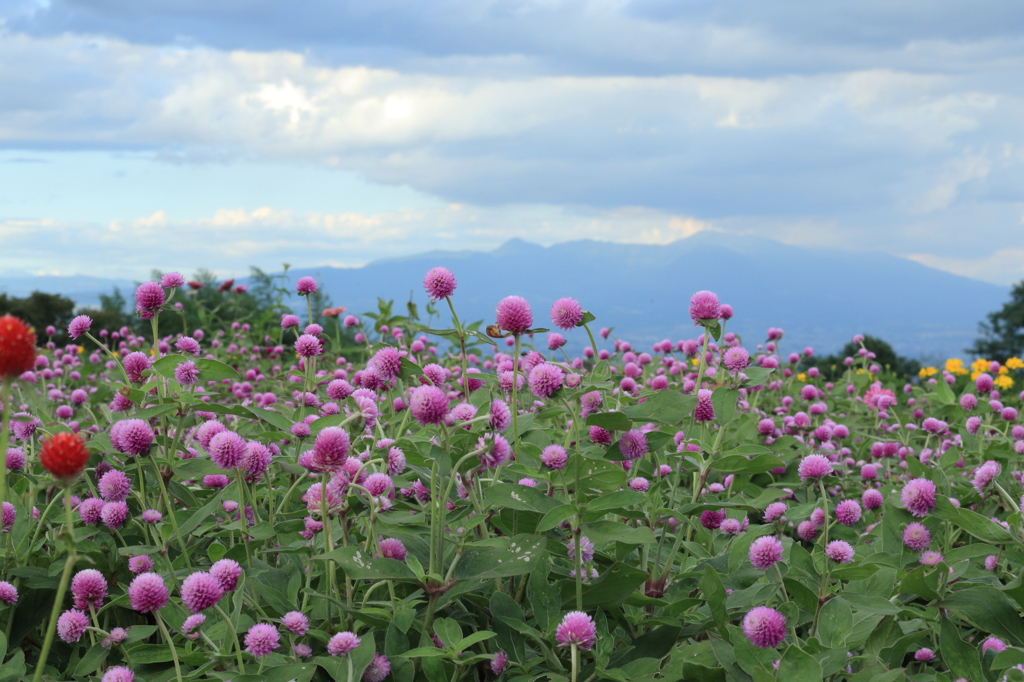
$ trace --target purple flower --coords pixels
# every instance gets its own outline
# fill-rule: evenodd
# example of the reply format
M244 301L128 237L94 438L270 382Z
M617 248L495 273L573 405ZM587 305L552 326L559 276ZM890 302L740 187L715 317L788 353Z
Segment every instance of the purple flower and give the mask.
M916 517L923 517L935 508L936 485L925 478L915 478L908 482L901 491L901 501L909 512Z
M287 329L293 327L297 327L300 323L299 319L296 315L292 314L282 314L280 325L281 329Z
M819 454L812 454L803 458L798 467L798 472L801 479L804 482L816 480L833 474L833 469L830 462L827 457Z
M595 547L592 541L586 536L580 536L581 563L586 563L592 560L595 552ZM570 539L567 543L567 555L570 560L575 560L575 543L574 539Z
M134 682L134 672L129 668L122 666L113 666L106 671L103 676L101 682Z
M528 303L524 298L517 296L510 296L501 300L496 309L496 315L497 325L504 330L516 334L520 334L532 326L533 320L532 311Z
M726 517L726 513L725 510L706 510L701 513L700 520L702 526L709 530L715 530L719 528Z
M407 555L407 551L404 545L400 540L393 538L385 538L380 541L380 556L383 558L389 558L401 561L405 561Z
M322 354L323 348L320 341L317 337L307 334L300 335L295 343L295 347L296 351L300 357L305 358L315 357Z
M555 326L564 330L569 330L579 325L584 317L584 313L579 303L575 299L564 297L555 301L552 306L550 311L550 315L552 322Z
M989 460L975 470L972 479L972 485L979 494L983 493L985 489L1001 472L1001 466L997 461Z
M424 385L413 390L410 401L410 410L413 417L422 425L441 424L448 410L449 400L445 392L435 386Z
M313 452L311 462L318 471L335 471L340 469L345 463L348 458L351 446L350 436L342 427L330 426L322 429L318 434L314 442Z
M89 331L93 320L87 315L79 315L72 320L68 327L68 333L72 339L77 339L81 336Z
M1007 649L1007 645L1002 640L996 637L989 637L983 641L981 648L982 654L990 649L996 652L1001 652Z
M923 565L934 566L943 561L944 557L938 552L930 550L922 553L922 554L919 558L919 562Z
M771 523L779 520L783 521L786 519L784 515L787 510L787 505L782 502L774 502L776 503L769 504L764 515L764 521L767 523Z
M199 343L194 338L187 336L180 338L175 344L175 346L180 352L187 353L194 355L198 355L201 349Z
M199 637L199 633L194 631L201 627L205 622L206 616L200 613L194 613L186 618L181 627L181 633L189 639L196 639Z
M313 277L305 276L298 279L296 283L296 290L299 295L309 295L317 292L318 288L316 280Z
M620 451L625 458L630 461L642 458L649 450L645 433L638 429L632 429L623 434L619 442L619 447Z
M748 366L750 361L749 354L743 347L733 347L726 351L723 360L725 367L731 371L740 371L744 369Z
M508 663L508 656L504 651L500 650L495 653L490 665L492 672L496 675L500 675L505 669Z
M536 396L540 398L548 398L562 387L564 379L564 371L556 365L548 363L543 363L533 368L528 375L528 384L531 392Z
M0 513L0 526L2 526L2 530L6 531L12 528L16 520L17 514L17 510L11 502L4 501ZM102 508L102 501L100 501L101 506Z
M800 523L797 527L797 534L802 540L809 541L813 541L817 534L818 533L819 527L809 520Z
M827 557L839 563L850 563L853 559L855 552L850 544L841 540L834 540L828 544L825 549L825 553Z
M85 632L90 623L88 617L82 610L72 609L62 613L57 622L57 633L61 640L67 643L73 643L78 641Z
M921 648L915 652L914 656L915 660L921 662L925 662L933 660L935 655L932 649L926 648Z
M564 346L567 340L560 334L556 332L548 333L547 341L549 350L555 351Z
M362 678L363 682L382 682L388 675L390 671L390 664L386 656L375 652L374 657L363 673Z
M178 364L174 371L174 379L183 386L191 386L197 382L200 371L196 364L192 360L187 360Z
M160 285L165 288L176 288L184 286L186 282L183 276L177 272L171 272L163 275L160 282Z
M453 273L446 268L438 266L431 269L426 273L423 282L423 287L430 298L435 301L451 296L455 291L457 283Z
M691 318L694 322L695 326L699 325L701 320L716 320L720 318L721 312L721 305L717 295L709 291L704 290L694 293L690 300L689 313Z
M859 504L854 500L845 500L837 505L835 511L837 521L842 524L848 526L855 525L861 517L861 509Z
M105 503L100 512L100 518L103 524L107 527L115 530L121 528L127 518L129 510L127 504L122 501L117 502L111 502Z
M233 591L236 587L238 579L242 572L242 568L236 561L229 559L221 559L213 564L210 569L209 573L217 579L225 592Z
M282 618L282 624L292 633L301 636L305 634L309 627L309 620L303 613L296 611L292 611L285 614Z
M129 570L135 574L140 574L152 571L154 565L152 559L147 555L139 555L128 559Z
M567 461L567 454L564 448L556 444L552 444L544 448L541 454L540 459L544 465L551 469L558 470L563 469Z
M581 651L590 651L596 640L596 626L590 616L580 611L573 611L566 614L561 622L557 627L555 635L557 646L562 647L574 645Z
M636 477L631 479L628 484L630 489L637 492L644 493L648 491L650 485L648 479L641 477Z
M745 616L742 623L742 627L745 637L755 646L762 649L776 648L784 641L786 632L786 619L780 612L770 607L758 606L750 610Z
M126 419L115 423L110 430L110 438L113 445L121 452L131 455L138 455L147 453L155 437L151 428L146 421L139 419Z
M344 631L336 634L329 639L327 646L328 653L335 656L342 656L347 654L359 646L361 640L354 632L348 631Z
M70 586L73 597L74 605L76 609L86 610L91 606L98 609L102 606L104 598L107 596L108 584L102 573L95 569L85 569L75 574Z
M123 472L116 470L110 470L102 475L99 480L97 487L101 497L108 502L120 502L126 500L131 491L131 480Z
M929 531L922 523L914 522L907 525L903 533L903 543L910 549L916 551L923 551L929 546L931 539Z
M136 311L142 314L143 319L150 319L153 317L152 313L164 304L166 296L163 288L156 282L149 281L142 284L138 287L135 293L136 307Z
M494 469L510 460L512 454L511 447L506 439L501 435L488 433L482 438L479 437L477 447L484 450L477 455L478 459L482 466L487 469Z
M870 510L876 509L882 505L884 501L882 494L876 489L872 488L865 491L862 496L861 501L865 509Z
M749 561L757 568L762 569L767 569L774 565L782 558L783 550L783 545L778 539L772 536L763 536L756 539L750 546L748 554Z
M182 602L190 612L197 613L217 604L223 596L224 591L216 578L207 572L195 572L188 576L182 583L180 590Z
M280 636L276 628L272 625L268 623L258 623L250 627L244 638L245 650L254 656L259 657L268 655L275 649L279 648L280 644Z
M698 402L694 409L693 415L696 422L706 422L715 420L715 415L712 397L712 391L708 389L698 389Z
M169 595L168 589L160 575L150 572L137 575L127 589L131 606L134 610L144 613L155 611L166 605Z
M243 438L236 433L229 431L222 431L214 436L209 442L208 448L211 460L223 469L235 469L241 466L245 454L246 444Z
M19 596L16 588L10 583L6 581L0 581L0 601L12 605L17 603Z

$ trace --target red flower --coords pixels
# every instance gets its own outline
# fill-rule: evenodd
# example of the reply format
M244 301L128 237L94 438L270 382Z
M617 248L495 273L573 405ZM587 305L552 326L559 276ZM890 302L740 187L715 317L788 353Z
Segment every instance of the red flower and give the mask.
M44 468L52 474L57 479L67 481L75 478L83 471L90 456L88 449L80 436L70 432L62 432L44 440L39 453L39 459Z
M36 338L31 329L21 320L8 314L0 317L0 378L6 379L15 378L34 368L36 354Z

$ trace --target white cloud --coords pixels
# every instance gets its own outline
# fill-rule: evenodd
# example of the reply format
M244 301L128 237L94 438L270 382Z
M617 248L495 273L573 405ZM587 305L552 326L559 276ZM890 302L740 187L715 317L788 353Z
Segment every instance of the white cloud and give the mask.
M924 253L909 254L905 257L924 265L956 274L1004 285L1014 284L1024 279L1024 248L1006 248L997 250L989 256L978 258L957 258Z

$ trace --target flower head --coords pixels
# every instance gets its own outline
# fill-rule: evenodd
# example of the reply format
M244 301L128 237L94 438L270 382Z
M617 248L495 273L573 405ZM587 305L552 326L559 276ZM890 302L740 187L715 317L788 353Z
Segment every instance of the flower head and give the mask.
M861 517L861 509L856 500L845 500L837 505L835 510L837 522L847 526L851 526L857 523Z
M180 590L182 602L190 612L197 613L218 603L224 592L219 581L208 572L195 572L190 575L182 582Z
M122 501L126 500L131 491L131 480L122 472L118 470L110 470L103 474L98 481L97 487L101 497L107 502Z
M435 301L451 296L455 291L457 283L453 273L446 268L438 266L431 269L426 273L423 282L424 289L430 298Z
M151 319L154 315L155 311L165 304L166 296L164 289L156 282L149 281L141 284L137 289L135 293L136 307L136 311L144 319Z
M241 467L244 459L246 444L241 436L231 431L222 431L214 436L209 442L208 448L211 460L220 467L228 470Z
M632 429L623 434L619 442L619 448L623 456L628 460L635 460L641 458L650 451L645 433L639 429Z
M302 334L295 342L295 348L298 355L303 358L307 358L319 356L323 353L323 346L318 338L309 334Z
M819 454L812 454L803 458L798 467L798 472L802 481L806 482L820 479L833 474L833 469L830 462L827 457Z
M562 387L565 373L561 368L556 365L548 363L543 363L534 367L530 372L528 378L528 384L531 392L539 398L547 398L551 396Z
M91 329L92 319L87 315L79 315L74 318L68 327L69 336L73 339L77 339Z
M748 553L748 557L750 561L756 568L765 569L775 565L782 558L783 550L783 545L778 539L772 536L763 536L756 539L750 546Z
M296 290L299 295L309 295L318 292L318 285L315 279L309 276L305 276L298 279L296 283Z
M588 614L580 611L573 611L566 614L561 622L557 627L555 635L557 646L562 647L574 645L581 651L590 651L596 640L596 625Z
M280 636L276 628L272 625L268 623L258 623L250 627L244 638L245 650L254 656L259 657L268 655L275 649L279 648L280 644Z
M516 334L520 334L533 325L532 311L528 303L524 298L517 296L510 296L501 300L496 309L496 317L497 325L504 330Z
M144 613L155 611L166 605L169 595L168 589L160 575L150 572L139 574L134 578L128 589L129 600L132 608L137 611Z
M709 291L703 290L697 292L691 297L689 307L689 314L695 326L699 325L701 320L716 320L720 318L721 312L721 305L717 295Z
M386 656L375 652L373 658L366 668L361 678L363 682L382 682L388 675L390 671L390 663Z
M82 610L72 609L62 613L57 622L57 633L61 640L67 643L73 643L78 641L85 632L89 625L89 620L87 615Z
M550 311L550 315L552 322L555 326L564 330L569 330L579 325L583 321L584 313L579 303L575 299L564 297L555 301L552 306Z
M68 432L61 432L49 437L44 440L39 452L39 461L46 470L58 480L68 483L75 479L84 469L89 457L89 451L81 437L74 433Z
M567 454L564 448L556 444L552 444L544 448L541 454L540 459L544 465L551 469L559 470L563 468L567 461Z
M75 574L70 587L72 593L75 608L85 610L91 606L97 609L102 608L103 600L107 595L108 583L101 573L95 569L85 569Z
M336 634L328 641L327 648L329 654L336 656L342 656L347 654L359 646L361 640L354 632L348 631L344 631Z
M285 614L282 618L282 624L292 633L301 636L305 634L309 627L309 620L304 614L298 611L292 611Z
M830 541L824 550L827 557L839 563L850 563L853 559L855 552L851 545L845 541L839 540Z
M907 525L903 533L903 543L910 549L916 551L923 551L929 546L931 539L929 531L922 523L914 522Z
M936 487L934 483L924 478L916 478L909 481L903 488L901 492L901 501L909 512L916 517L923 517L935 508Z
M385 538L380 541L380 556L383 558L389 558L401 561L405 561L407 555L407 551L404 545L400 540L393 538Z
M435 424L441 424L448 410L449 400L445 392L435 386L424 385L413 390L410 402L411 415L422 425Z
M770 607L758 606L750 610L745 616L742 622L742 627L744 634L751 644L762 649L776 648L784 641L786 632L786 619L780 612Z
M698 422L706 422L715 420L715 413L712 398L712 391L708 389L698 389L698 402L694 409L693 413L694 419Z
M225 592L233 591L236 587L238 579L242 572L241 566L234 560L225 558L219 560L212 565L209 572L212 575L219 581L222 588Z
M6 581L0 581L0 601L10 605L13 605L17 603L19 596L16 588L10 583Z

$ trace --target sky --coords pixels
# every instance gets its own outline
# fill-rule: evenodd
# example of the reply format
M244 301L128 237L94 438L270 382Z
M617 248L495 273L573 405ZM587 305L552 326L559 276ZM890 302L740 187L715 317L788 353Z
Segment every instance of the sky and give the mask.
M435 249L491 250L514 236L545 245L579 239L661 244L705 231L765 237L796 245L894 254L943 270L1006 286L1024 278L1024 13L1018 0L772 0L303 0L4 0L0 5L0 271L142 279L153 269L190 273L203 266L225 276L245 275L249 266L348 266Z

